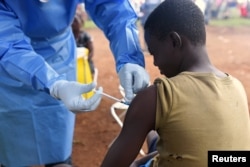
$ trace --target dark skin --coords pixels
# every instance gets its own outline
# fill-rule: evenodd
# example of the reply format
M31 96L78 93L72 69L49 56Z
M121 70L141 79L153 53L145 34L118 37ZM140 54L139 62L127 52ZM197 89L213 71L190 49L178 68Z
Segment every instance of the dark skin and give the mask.
M157 96L157 88L153 85L139 92L132 102L128 109L124 124L118 137L108 151L104 160L101 166L104 167L134 167L139 165L139 161L134 161L136 158L149 132L155 129L156 108ZM226 74L220 71L210 63L205 46L198 45L194 45L185 37L180 35L176 32L170 32L166 38L160 41L156 36L150 35L145 30L145 39L147 43L149 51L154 56L154 65L157 66L162 74L168 77L173 77L184 71L203 73L212 73L219 77L226 77ZM143 161L145 164L145 159L147 160L153 156L149 154ZM153 152L154 156L157 152Z
M116 140L112 145L109 150L103 162L102 167L112 167L116 166L123 167L128 167L134 161L140 150L148 133L154 128L155 122L155 117L156 95L156 90L154 86L150 86L146 91L139 92L132 102L127 112L121 132Z
M168 77L172 77L177 75L182 72L187 71L191 72L208 73L213 73L219 77L225 77L226 75L222 72L213 66L210 61L207 53L205 45L194 45L184 36L179 35L177 32L170 32L166 39L163 41L159 41L156 37L145 34L145 37L148 42L149 50L152 55L153 55L154 59L154 65L157 66L162 74Z

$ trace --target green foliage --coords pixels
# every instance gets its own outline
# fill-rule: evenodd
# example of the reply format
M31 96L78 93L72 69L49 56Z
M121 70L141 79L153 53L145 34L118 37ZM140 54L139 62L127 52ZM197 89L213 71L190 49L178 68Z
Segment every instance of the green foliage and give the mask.
M91 20L86 20L83 27L85 29L97 28L96 27L95 23Z
M210 20L209 24L214 26L229 27L235 27L246 26L250 26L250 20L249 18L235 17L230 17L232 18L224 19L214 19ZM97 27L93 21L91 20L87 20L86 22L85 20L84 27L82 28L87 29L95 28ZM137 24L139 24L138 22Z
M250 26L250 20L249 18L233 17L231 18L225 19L221 19L211 20L209 24L214 26L233 27L248 26Z

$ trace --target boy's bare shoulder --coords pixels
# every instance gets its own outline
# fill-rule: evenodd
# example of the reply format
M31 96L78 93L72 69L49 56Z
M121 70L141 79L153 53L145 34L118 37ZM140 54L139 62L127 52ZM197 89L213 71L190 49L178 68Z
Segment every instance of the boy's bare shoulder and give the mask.
M137 103L145 105L154 105L156 100L157 94L157 89L156 85L150 85L150 86L144 89L139 92L138 93L135 98L135 99L137 102Z

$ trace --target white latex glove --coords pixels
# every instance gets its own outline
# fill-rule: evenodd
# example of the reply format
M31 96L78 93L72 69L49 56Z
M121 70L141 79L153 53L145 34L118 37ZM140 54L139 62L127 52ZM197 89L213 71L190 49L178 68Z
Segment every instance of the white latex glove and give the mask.
M50 95L54 97L63 101L63 102L68 109L75 113L95 110L98 106L100 102L102 97L101 93L95 93L91 98L85 99L81 94L89 92L95 88L96 84L93 82L89 84L82 84L78 82L73 81L59 80L54 83L50 89ZM101 87L98 90L98 92L102 92L103 91Z
M125 94L125 101L126 103L130 103L134 97L134 93L135 94L139 91L145 88L149 85L149 76L145 69L139 65L135 64L127 63L122 67L118 73L120 81L121 86L124 88Z

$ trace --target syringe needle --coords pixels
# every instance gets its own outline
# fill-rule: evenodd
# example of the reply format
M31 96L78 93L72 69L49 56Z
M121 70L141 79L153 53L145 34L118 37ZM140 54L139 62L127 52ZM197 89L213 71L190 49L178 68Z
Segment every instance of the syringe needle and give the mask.
M96 90L93 91L100 94L101 94L109 98L119 102L121 102L123 101L110 95L103 92L100 92Z

